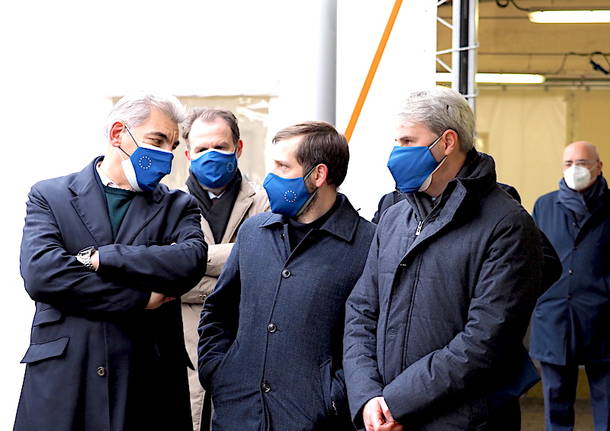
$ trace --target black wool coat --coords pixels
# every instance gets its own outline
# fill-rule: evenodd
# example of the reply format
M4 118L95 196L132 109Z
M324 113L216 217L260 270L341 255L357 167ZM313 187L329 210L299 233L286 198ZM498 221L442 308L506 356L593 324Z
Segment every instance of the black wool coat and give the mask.
M338 195L339 206L319 229L311 231L294 250L290 251L287 221L282 215L266 213L250 217L240 228L237 241L214 290L205 303L200 324L199 371L204 388L211 392L214 406L213 430L340 431L353 429L349 416L342 364L342 344L345 302L361 273L375 228L373 224L360 217L344 195Z
M196 284L205 272L207 249L200 226L199 210L190 195L160 185L152 192L135 194L115 239L113 238L104 192L95 168L100 157L78 173L40 182L33 186L29 195L21 248L21 272L27 292L36 304L29 348L22 361L27 365L14 428L18 431L57 431L192 430L186 369L189 362L184 346L179 299L168 303L155 310L145 310L152 291L178 298ZM74 257L80 250L92 245L98 247L100 264L97 272L87 270Z

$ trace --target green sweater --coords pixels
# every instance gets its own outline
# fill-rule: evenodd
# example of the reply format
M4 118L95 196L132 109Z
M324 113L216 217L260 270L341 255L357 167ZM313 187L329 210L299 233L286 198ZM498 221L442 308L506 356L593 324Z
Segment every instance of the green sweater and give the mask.
M117 232L135 194L135 192L107 186L104 186L104 190L113 234L113 238L116 238Z

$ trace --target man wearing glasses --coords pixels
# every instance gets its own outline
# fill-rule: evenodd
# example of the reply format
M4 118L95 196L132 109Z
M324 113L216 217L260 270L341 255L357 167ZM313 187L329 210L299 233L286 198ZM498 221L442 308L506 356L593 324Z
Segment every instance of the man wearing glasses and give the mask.
M564 268L560 279L538 299L532 324L531 356L541 361L545 403L546 430L572 430L574 425L574 407L579 365L584 365L589 382L596 430L607 430L609 426L610 398L610 225L610 195L606 181L602 174L602 165L596 147L589 142L579 141L566 146L563 157L563 178L559 183L559 189L539 198L535 204L533 216L540 229L545 232L561 259Z

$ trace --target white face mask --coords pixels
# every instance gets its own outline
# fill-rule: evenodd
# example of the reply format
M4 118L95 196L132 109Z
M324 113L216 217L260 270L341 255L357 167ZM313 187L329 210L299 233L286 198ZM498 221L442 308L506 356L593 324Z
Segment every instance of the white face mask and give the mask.
M585 167L574 165L574 164L564 171L564 179L569 188L578 191L584 190L591 182L591 172Z

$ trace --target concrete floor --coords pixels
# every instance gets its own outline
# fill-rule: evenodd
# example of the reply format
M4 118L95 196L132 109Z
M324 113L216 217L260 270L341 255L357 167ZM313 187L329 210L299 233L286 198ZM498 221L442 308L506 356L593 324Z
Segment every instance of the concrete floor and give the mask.
M521 400L522 422L521 431L544 431L544 408L542 398L525 396ZM593 431L591 407L588 400L578 399L575 404L575 408L576 418L574 431Z

